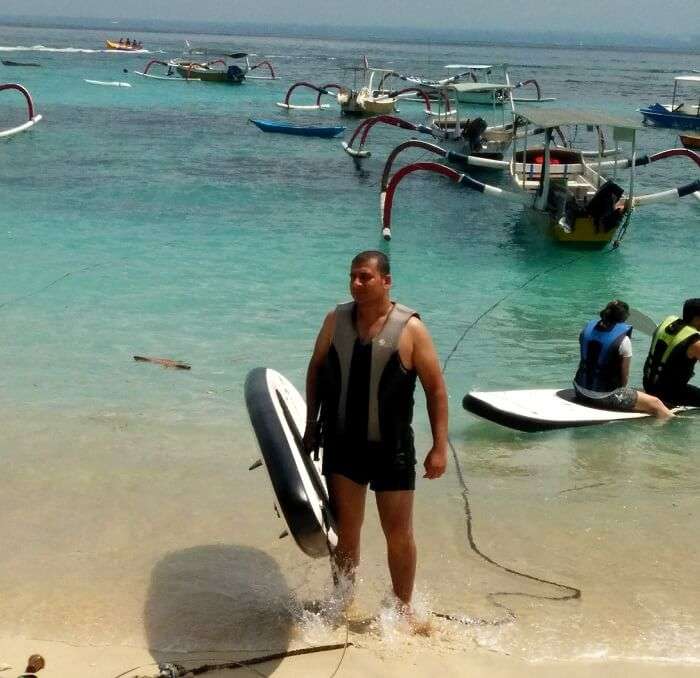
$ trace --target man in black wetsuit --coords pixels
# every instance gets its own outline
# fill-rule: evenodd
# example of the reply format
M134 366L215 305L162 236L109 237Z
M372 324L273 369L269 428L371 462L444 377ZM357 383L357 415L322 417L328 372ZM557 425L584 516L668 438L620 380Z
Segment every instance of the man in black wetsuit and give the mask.
M416 377L420 380L426 395L433 444L424 461L425 478L434 479L443 475L447 462L447 395L438 359L430 335L416 312L390 300L391 277L388 258L379 250L359 253L352 261L350 273L350 291L354 302L339 305L325 317L309 364L306 388L308 416L304 441L307 452L318 447L318 415L323 429L323 468L338 533L338 544L333 555L335 571L353 580L360 556L360 535L364 514L367 486L375 492L380 521L387 541L388 561L394 592L409 614L416 567L416 548L413 534L412 517L415 482L415 452L411 425Z
M683 317L669 316L661 322L654 333L648 356L644 366L643 386L646 392L660 398L667 406L689 405L700 407L700 388L688 384L694 373L695 364L700 357L700 297L684 301Z

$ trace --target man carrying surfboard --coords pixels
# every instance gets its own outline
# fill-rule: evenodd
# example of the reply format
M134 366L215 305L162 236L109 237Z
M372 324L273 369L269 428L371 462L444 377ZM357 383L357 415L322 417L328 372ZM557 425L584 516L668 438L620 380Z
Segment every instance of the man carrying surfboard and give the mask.
M352 260L350 272L350 291L353 301L338 306L327 314L317 338L308 368L306 384L307 418L304 445L309 454L319 446L318 424L319 416L323 434L323 472L326 477L339 542L333 554L334 572L352 580L360 559L360 536L364 515L367 487L375 491L379 517L387 543L388 561L394 593L409 613L415 577L416 553L412 522L415 481L415 450L411 425L416 377L421 380L434 442L424 461L424 478L435 479L443 475L447 462L447 394L438 358L428 331L416 312L390 299L392 281L388 257L379 251L364 251Z
M625 322L629 315L629 305L620 300L612 300L600 313L600 319L594 319L588 322L581 332L579 337L581 358L574 382L577 399L586 404L611 410L647 412L658 417L669 417L674 416L658 397L627 387L632 353L630 337L633 327Z
M654 333L647 359L645 363L643 384L646 391L657 396L670 406L686 405L700 407L700 389L688 383L693 376L695 364L700 357L700 298L685 300L682 318L675 316L669 316L661 322Z

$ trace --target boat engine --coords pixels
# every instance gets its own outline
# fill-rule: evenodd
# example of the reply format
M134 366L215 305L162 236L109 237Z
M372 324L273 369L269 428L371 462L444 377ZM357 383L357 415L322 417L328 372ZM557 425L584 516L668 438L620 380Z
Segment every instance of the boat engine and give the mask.
M588 213L593 218L593 222L600 231L607 232L617 228L625 211L617 207L617 203L623 195L624 191L620 186L611 180L607 180L600 187L590 200L587 206Z
M236 83L242 82L245 76L245 72L238 65L232 65L228 67L226 75L228 81Z
M481 151L484 144L483 135L487 128L487 122L482 118L478 117L468 121L463 129L463 134L467 142L470 152L477 152Z

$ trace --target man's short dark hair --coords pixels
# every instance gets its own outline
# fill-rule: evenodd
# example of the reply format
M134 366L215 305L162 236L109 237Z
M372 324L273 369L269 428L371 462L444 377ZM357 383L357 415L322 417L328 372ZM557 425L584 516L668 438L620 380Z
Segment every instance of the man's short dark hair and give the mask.
M683 308L683 318L684 322L689 323L697 316L700 316L700 298L693 298L685 300Z
M391 274L389 258L383 252L376 250L366 250L356 255L351 262L351 266L361 265L373 260L376 261L377 268L381 275L386 276Z

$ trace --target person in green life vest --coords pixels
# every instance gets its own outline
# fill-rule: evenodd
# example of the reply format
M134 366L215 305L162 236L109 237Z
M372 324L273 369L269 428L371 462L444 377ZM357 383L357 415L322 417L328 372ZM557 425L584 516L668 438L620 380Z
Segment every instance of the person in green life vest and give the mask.
M637 390L628 386L628 382L632 353L632 345L630 339L633 327L625 322L629 315L629 305L620 300L613 300L599 313L599 319L593 319L588 322L579 335L580 351L580 363L574 379L574 387L577 399L584 404L610 410L647 412L658 417L667 418L673 415L659 398Z
M436 479L443 475L447 464L447 433L448 411L447 394L437 355L428 331L416 312L392 300L390 296L392 282L389 260L383 252L371 250L358 254L351 263L349 286L353 302L341 304L327 314L317 338L308 368L306 385L307 413L304 447L310 453L319 447L317 420L320 414L323 442L323 469L338 535L332 566L335 582L341 577L352 587L360 558L360 539L368 485L375 493L380 522L386 539L389 570L394 592L404 613L412 620L411 604L417 559L412 523L416 461L413 432L411 427L416 379L420 379L425 395L433 442L424 460L424 478Z
M645 363L643 384L646 391L656 396L669 406L678 406L683 405L700 407L700 388L688 384L694 374L695 364L700 357L700 298L692 298L684 302L682 318L675 316L669 316L660 323L653 335L649 353Z

